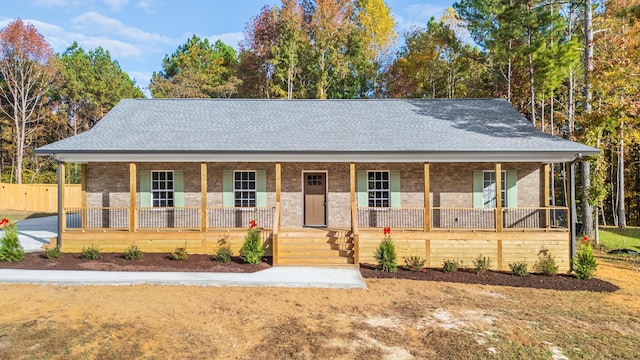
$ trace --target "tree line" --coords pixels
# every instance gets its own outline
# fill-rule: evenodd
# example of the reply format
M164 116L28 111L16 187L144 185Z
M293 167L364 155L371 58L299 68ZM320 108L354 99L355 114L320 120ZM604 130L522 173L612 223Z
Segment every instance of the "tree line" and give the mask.
M415 27L399 35L389 6L382 0L283 0L276 6L266 6L246 23L244 37L237 48L194 35L172 53L165 56L147 88L153 97L328 99L343 98L439 98L502 97L508 100L541 131L601 148L602 154L582 163L579 202L583 209L580 217L589 233L593 218L624 227L627 221L640 226L640 160L638 124L638 108L640 104L640 5L621 0L596 1L590 0L551 1L533 0L460 0L438 18L429 18L424 27ZM51 182L55 163L31 155L34 147L90 129L122 97L143 97L143 93L103 48L86 51L74 43L64 53L55 55L35 28L18 20L0 31L1 85L2 181ZM566 169L556 164L554 168L555 192L554 203L565 205ZM32 89L14 89L12 77L32 76ZM26 104L15 104L16 90L28 93ZM32 67L22 75L9 72L20 67ZM22 35L13 28L23 28Z

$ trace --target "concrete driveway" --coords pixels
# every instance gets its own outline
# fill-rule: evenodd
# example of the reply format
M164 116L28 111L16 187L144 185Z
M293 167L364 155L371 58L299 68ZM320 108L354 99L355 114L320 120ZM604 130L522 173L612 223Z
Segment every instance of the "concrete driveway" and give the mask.
M19 240L24 249L25 252L33 252L42 251L42 245L49 243L51 237L57 237L57 216L48 216L50 217L45 217L21 220L16 222L19 232Z

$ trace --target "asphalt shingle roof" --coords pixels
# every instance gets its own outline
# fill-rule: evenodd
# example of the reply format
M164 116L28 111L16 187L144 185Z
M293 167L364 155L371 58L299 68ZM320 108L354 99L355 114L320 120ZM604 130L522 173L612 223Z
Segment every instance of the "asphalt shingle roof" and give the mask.
M504 99L363 100L291 100L155 99L124 99L116 106L90 131L42 147L37 150L39 154L86 152L202 152L448 152L473 152L552 151L594 154L596 149L545 134L538 130Z

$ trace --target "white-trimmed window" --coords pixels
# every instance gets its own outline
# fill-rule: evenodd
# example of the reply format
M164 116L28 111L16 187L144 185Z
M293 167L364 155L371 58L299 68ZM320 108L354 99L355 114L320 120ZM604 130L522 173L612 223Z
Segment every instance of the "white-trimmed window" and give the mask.
M482 193L483 199L483 204L484 208L496 208L496 186L495 171L483 171L483 189ZM501 198L502 207L507 207L508 202L507 199L507 179L506 171L501 171Z
M151 171L151 189L152 207L174 207L174 175L173 171Z
M234 207L256 207L256 171L234 171L234 186L233 190L234 196Z
M391 194L390 187L390 176L389 171L367 171L367 185L368 203L368 207L390 207Z

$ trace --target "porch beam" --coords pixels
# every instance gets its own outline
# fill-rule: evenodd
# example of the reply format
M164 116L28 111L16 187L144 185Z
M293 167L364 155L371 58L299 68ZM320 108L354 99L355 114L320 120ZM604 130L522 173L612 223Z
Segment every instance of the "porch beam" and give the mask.
M64 200L65 178L65 167L64 162L58 161L57 178L58 176L58 226L58 232L57 247L61 249L62 243L62 234L64 233L66 226L66 215L64 207Z
M577 223L576 196L576 179L575 162L571 162L569 168L569 176L567 180L569 183L569 191L570 213L570 225L569 223L570 231L570 270L574 270L573 261L576 255L576 245L577 231L576 227Z
M272 236L272 260L274 265L278 265L279 261L278 252L278 243L279 231L281 224L281 182L282 184L281 175L281 163L277 162L275 165L275 179L276 195L275 193L276 201L275 216L273 229Z
M81 164L81 227L82 231L85 231L87 224L87 203L88 205L87 196L87 164Z
M201 187L201 192L200 227L200 232L206 232L208 225L207 202L207 190L208 186L207 181L207 165L204 161L201 165L201 177L200 181Z
M495 173L496 195L496 207L495 220L496 232L503 232L503 218L502 197L502 185L501 187L502 176L501 171L502 173L501 163L495 163Z
M430 191L430 163L426 162L424 164L424 232L431 232L431 214Z
M129 232L135 232L136 228L136 220L135 222L136 214L136 180L137 176L136 169L136 163L129 163L130 181L130 185L129 189L130 193L130 197L129 220Z
M544 228L550 228L550 213L549 209L550 203L550 165L546 164L541 167L541 173L543 185L543 206L545 209L545 215Z

